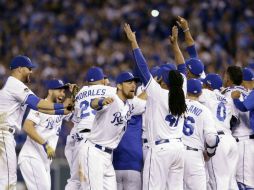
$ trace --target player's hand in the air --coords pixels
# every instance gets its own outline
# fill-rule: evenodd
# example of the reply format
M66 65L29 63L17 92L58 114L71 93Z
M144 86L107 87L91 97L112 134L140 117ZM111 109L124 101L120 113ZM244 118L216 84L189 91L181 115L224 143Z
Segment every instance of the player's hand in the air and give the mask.
M170 39L171 44L176 44L178 39L178 27L177 26L173 26L172 30L172 34L173 35L169 36L169 41Z
M189 26L188 25L188 21L185 19L179 16L177 17L177 21L176 21L179 26L180 27L181 27L183 31L184 31L188 30Z
M239 92L241 91L235 90L237 91L233 91L231 94L232 99L236 99L240 98L241 93Z
M135 32L132 31L129 24L125 23L124 26L124 30L126 34L128 39L130 39L128 40L132 42L136 41L136 37Z

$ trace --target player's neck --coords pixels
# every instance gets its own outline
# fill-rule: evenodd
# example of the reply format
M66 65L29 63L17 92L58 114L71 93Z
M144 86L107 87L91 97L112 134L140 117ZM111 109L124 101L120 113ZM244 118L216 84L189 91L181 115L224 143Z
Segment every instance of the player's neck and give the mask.
M119 92L118 90L117 94L120 99L121 99L124 103L127 99L120 90Z
M18 80L23 82L21 75L20 75L16 73L13 73L10 75Z
M188 99L198 101L198 97L189 95L187 95L187 97Z

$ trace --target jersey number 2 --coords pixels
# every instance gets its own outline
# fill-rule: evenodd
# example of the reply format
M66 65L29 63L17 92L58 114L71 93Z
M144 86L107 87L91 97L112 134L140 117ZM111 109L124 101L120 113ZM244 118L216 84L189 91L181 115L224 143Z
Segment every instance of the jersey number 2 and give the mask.
M89 102L85 100L86 101L82 101L80 104L81 113L80 116L81 119L88 117L90 114L89 110L87 110L89 107ZM96 112L95 110L94 110L91 111L95 116Z

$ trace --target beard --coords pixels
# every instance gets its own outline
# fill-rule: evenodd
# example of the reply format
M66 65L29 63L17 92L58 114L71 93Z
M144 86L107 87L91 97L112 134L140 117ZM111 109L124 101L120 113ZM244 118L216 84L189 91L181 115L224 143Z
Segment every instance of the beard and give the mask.
M124 93L125 98L129 99L133 99L135 95L134 92L130 92L128 93Z

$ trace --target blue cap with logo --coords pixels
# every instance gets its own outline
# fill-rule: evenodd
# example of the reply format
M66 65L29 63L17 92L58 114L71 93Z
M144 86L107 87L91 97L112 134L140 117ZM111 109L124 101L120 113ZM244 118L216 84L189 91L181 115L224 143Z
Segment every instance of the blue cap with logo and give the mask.
M202 84L200 80L196 79L189 79L187 82L187 92L190 93L194 94L198 94L202 92Z
M208 75L207 73L205 80L204 78L203 83L208 84L206 85L211 85L209 86L213 89L221 90L221 88L223 84L223 82L221 76L217 74L213 73L209 73Z
M244 68L243 71L243 80L246 81L254 81L254 72L249 68Z
M97 67L91 67L87 72L85 79L87 82L93 82L98 81L104 79L105 76L101 68Z
M202 61L196 58L192 58L186 61L186 65L190 72L195 75L197 76L201 76L201 74L202 74L204 70L204 66L202 62L200 62Z
M49 89L65 89L69 88L69 86L65 84L64 83L62 80L52 79L53 80L48 80L46 83L46 87Z
M36 67L27 56L19 55L14 58L12 60L10 64L10 69L12 70L17 68L20 67L34 68Z
M119 74L116 79L116 84L120 84L124 82L133 81L133 80L137 82L139 80L136 76L135 78L134 75L130 72L123 72Z

